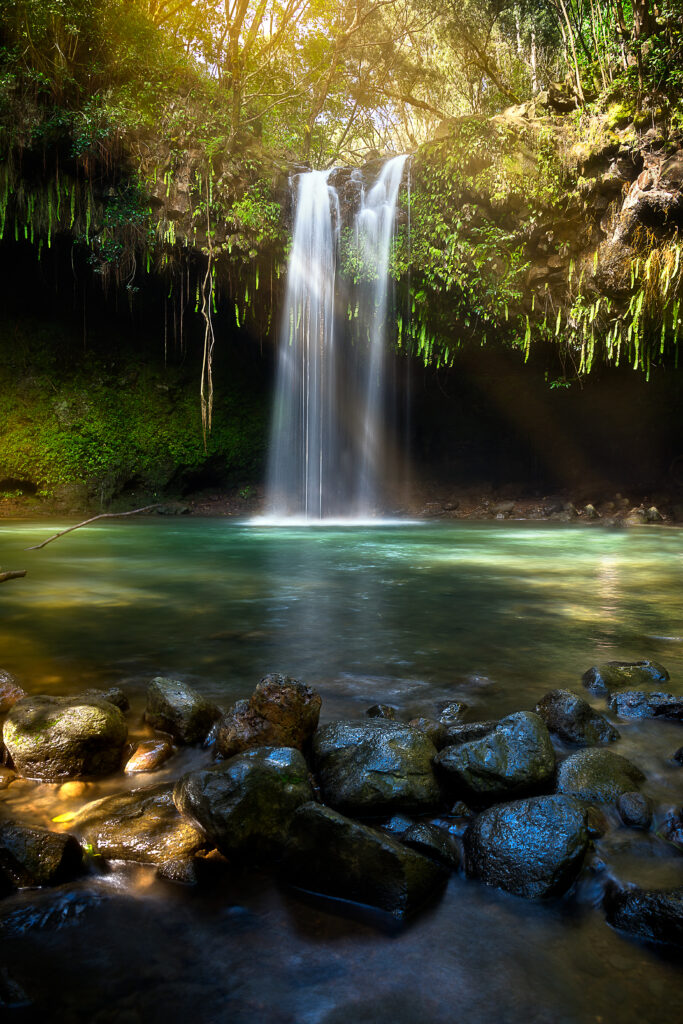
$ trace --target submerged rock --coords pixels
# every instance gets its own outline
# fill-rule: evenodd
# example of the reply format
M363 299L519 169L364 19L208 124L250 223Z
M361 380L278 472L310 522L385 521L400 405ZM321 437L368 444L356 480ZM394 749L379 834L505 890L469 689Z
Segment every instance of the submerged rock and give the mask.
M13 705L26 696L25 692L19 685L16 679L8 672L4 670L0 670L0 715L5 714Z
M617 809L622 821L626 826L637 829L648 830L652 822L653 807L649 798L638 792L628 792L620 795L616 801Z
M173 753L173 746L168 738L159 737L139 742L125 765L125 773L151 772L160 767Z
M469 707L463 702L455 701L444 707L439 716L439 722L448 729L451 726L461 724L462 717Z
M205 739L215 721L220 717L220 709L183 681L157 677L148 685L147 696L147 705L144 716L146 722L156 729L169 734L178 742L184 744L202 743Z
M92 775L102 775L118 770L127 736L126 720L120 710L109 702L96 698L55 698L44 696L23 698L11 708L3 727L3 740L18 773L27 778L49 781Z
M625 691L611 696L608 702L610 709L622 717L645 717L660 718L677 721L683 721L683 697L669 693L638 691Z
M280 855L285 843L291 818L299 806L313 800L313 792L306 763L301 753L293 748L261 748L241 753L212 768L188 773L176 783L173 796L178 810L194 821L223 854L243 860L269 861Z
M394 720L397 718L397 709L392 706L384 704L376 704L366 709L365 714L371 718L376 718Z
M108 859L133 861L147 863L161 863L191 855L206 844L205 836L188 820L179 813L173 801L173 783L164 783L103 798L85 805L70 824L94 852Z
M608 922L614 927L643 939L679 945L683 945L683 886L666 890L647 890L636 888L608 891L605 895L603 905Z
M463 795L490 802L513 795L523 795L551 782L555 768L555 754L547 728L538 715L527 712L518 712L501 720L494 730L480 739L444 748L437 756L435 761L455 789L463 791Z
M546 694L536 706L536 713L542 718L549 730L565 741L588 746L601 743L612 742L619 738L619 733L607 720L604 716L595 711L588 702L578 695L568 690L558 689Z
M322 701L318 694L300 681L281 674L269 674L260 681L250 699L237 702L219 722L216 734L216 753L225 759L246 750L265 746L301 748L317 729Z
M449 872L441 865L385 834L354 821L331 809L314 803L307 803L298 810L292 818L283 867L285 876L290 883L309 892L379 908L401 918L413 913L445 885Z
M645 778L641 770L627 759L608 750L589 749L577 752L561 763L558 770L557 790L561 793L573 795L581 799L597 803L613 803L623 794L637 790Z
M658 835L667 841L672 843L683 851L683 807L677 810L673 810L668 813L658 830Z
M429 809L440 801L440 790L432 768L437 749L425 734L405 724L376 720L364 722L334 722L318 730L313 741L314 764L325 802L345 813L377 816L398 811L414 812Z
M614 661L591 667L582 677L582 683L591 692L600 696L609 696L613 691L622 690L636 686L649 685L669 680L669 672L657 662L642 660L634 663Z
M683 765L683 745L673 754L673 760L677 762L679 765Z
M547 898L562 895L579 873L588 844L584 812L577 802L558 795L528 798L492 807L480 814L469 827L464 837L466 872L488 884L529 899Z
M2 822L0 826L0 876L7 889L58 884L74 877L80 870L82 863L82 850L77 840L71 835L52 832L46 829L21 825L13 822Z

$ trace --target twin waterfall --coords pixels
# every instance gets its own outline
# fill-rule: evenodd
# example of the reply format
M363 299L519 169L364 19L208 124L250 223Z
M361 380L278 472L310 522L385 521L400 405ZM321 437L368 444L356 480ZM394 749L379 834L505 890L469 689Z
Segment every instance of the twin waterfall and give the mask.
M299 175L292 249L289 258L285 311L280 332L277 377L268 471L266 502L268 518L307 521L334 518L364 519L377 514L382 497L380 481L385 467L388 390L385 371L385 333L389 295L389 260L394 230L398 195L407 157L403 155L385 162L377 180L367 194L362 189L353 227L353 251L357 265L356 282L347 295L337 272L342 218L338 193L329 181L332 171L313 171Z

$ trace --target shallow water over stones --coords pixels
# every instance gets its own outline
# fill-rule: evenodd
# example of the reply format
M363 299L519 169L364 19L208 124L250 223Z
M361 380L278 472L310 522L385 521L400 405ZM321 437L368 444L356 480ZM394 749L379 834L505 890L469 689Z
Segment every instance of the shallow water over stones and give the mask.
M361 722L371 704L390 704L402 720L439 717L447 704L467 703L463 723L492 720L520 710L531 711L546 693L562 687L586 698L622 735L609 749L635 763L647 776L642 788L655 805L651 832L622 827L616 809L604 809L612 830L596 842L596 857L564 900L538 905L453 874L443 898L400 929L374 912L295 895L269 876L206 863L207 880L195 890L156 879L154 867L126 865L50 891L20 893L3 900L0 915L0 1009L4 991L23 990L29 1002L12 1010L9 1020L182 1020L332 1024L343 1021L525 1024L674 1021L680 1012L680 955L627 938L610 928L598 906L606 881L617 878L653 888L681 885L683 857L676 845L659 836L670 809L681 805L683 769L673 758L683 739L679 722L616 716L603 698L581 687L581 676L592 664L649 657L667 666L672 678L656 688L680 694L683 672L681 533L669 531L619 533L535 526L431 526L270 530L217 522L158 523L153 521L84 530L38 553L21 550L54 529L21 523L0 534L0 564L22 563L30 574L1 592L0 667L10 670L29 693L65 694L118 685L130 696L129 740L151 738L143 720L145 685L158 674L185 680L224 709L250 694L266 672L284 671L314 687L323 696L322 723L343 717ZM84 781L83 789L17 780L0 792L0 813L42 826L100 796L170 781L209 762L209 751L182 747L155 772ZM580 749L553 736L558 759Z

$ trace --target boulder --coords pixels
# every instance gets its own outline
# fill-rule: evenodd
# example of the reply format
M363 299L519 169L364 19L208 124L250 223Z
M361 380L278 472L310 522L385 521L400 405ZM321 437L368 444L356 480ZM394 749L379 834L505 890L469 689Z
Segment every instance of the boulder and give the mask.
M609 696L613 691L629 689L635 686L651 685L669 680L669 673L664 667L654 661L642 660L634 663L614 661L591 667L582 677L582 683L591 692L600 696Z
M245 861L269 861L280 856L285 843L291 818L299 806L313 800L313 791L306 763L301 753L293 748L260 748L244 752L212 768L188 773L175 784L174 797L176 807L198 825L224 855Z
M432 768L437 749L425 734L402 723L373 720L365 722L334 722L318 730L313 739L313 755L315 770L325 802L344 813L379 816L397 811L416 812L427 810L439 802L440 790Z
M169 734L179 743L185 744L203 743L213 724L221 715L220 709L214 704L210 702L185 682L179 680L157 677L148 685L147 696L147 704L144 716L146 722L154 728Z
M439 716L439 722L447 728L454 725L460 724L462 717L469 706L463 702L455 701L444 707Z
M645 778L641 770L627 759L608 750L600 749L587 749L575 753L561 763L558 769L557 784L557 792L573 795L581 799L597 803L611 803L616 801L620 795L637 790Z
M216 752L219 757L228 758L246 750L265 746L301 748L317 729L322 701L319 695L305 684L282 674L269 674L261 680L248 701L238 701L220 721L216 733Z
M603 906L609 924L618 929L629 933L642 939L679 945L683 945L683 886L666 890L646 890L636 887L619 890L611 889L604 895Z
M536 706L536 713L542 718L549 730L565 741L587 746L616 741L619 737L619 733L607 720L604 716L595 711L588 702L578 695L568 690L558 689L546 694Z
M651 717L679 721L683 721L683 697L669 693L659 692L633 691L625 691L611 695L608 701L610 709L621 717L634 718Z
M173 783L163 783L130 792L121 793L86 804L69 824L94 853L107 859L132 861L155 864L189 856L207 844L204 835L188 820L179 813L173 802Z
M401 835L401 842L422 854L443 864L452 870L456 870L460 867L461 855L459 843L455 837L448 829L434 823L415 823Z
M155 771L173 754L174 749L169 739L162 737L139 741L126 763L125 768L126 773L148 772Z
M491 807L479 815L466 831L464 838L466 873L488 884L529 899L540 899L563 895L579 873L589 841L584 811L576 801L557 795L529 798Z
M0 826L0 885L8 889L59 884L72 878L80 871L82 862L82 850L77 840L71 835L52 832L44 828L30 827L12 822L2 822Z
M678 848L683 850L683 808L669 811L664 820L657 831L658 835Z
M397 717L397 709L392 706L384 704L376 704L366 709L366 715L371 718L378 718L391 720L395 720Z
M491 803L504 798L531 792L551 783L555 768L555 754L547 727L537 715L527 712L518 712L501 720L494 730L480 739L445 748L437 755L435 762L455 789L478 801Z
M626 792L617 797L616 806L622 821L627 827L643 830L649 829L652 822L653 812L653 807L649 798L638 792Z
M400 919L414 912L445 885L449 872L441 865L385 834L354 821L331 809L310 802L297 810L292 819L283 867L285 876L291 884L309 892L379 908Z
M22 699L11 708L3 727L3 740L18 773L27 778L50 781L93 775L102 775L118 770L127 736L127 725L122 712L110 702L98 699L60 698L37 696Z
M19 685L14 676L4 670L0 670L0 715L7 713L13 705L26 696L25 692Z

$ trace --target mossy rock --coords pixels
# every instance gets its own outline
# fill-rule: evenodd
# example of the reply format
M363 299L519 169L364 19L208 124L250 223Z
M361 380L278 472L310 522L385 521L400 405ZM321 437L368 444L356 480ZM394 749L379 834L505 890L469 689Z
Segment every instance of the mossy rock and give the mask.
M559 793L571 795L580 799L596 803L613 803L623 794L638 790L645 778L641 770L626 758L604 749L588 749L577 752L562 762L558 769L557 788Z
M18 773L24 777L44 781L55 781L86 776L101 776L117 770L121 765L123 750L127 737L127 724L121 711L110 702L94 697L54 698L45 696L23 698L12 707L4 724L2 738Z

